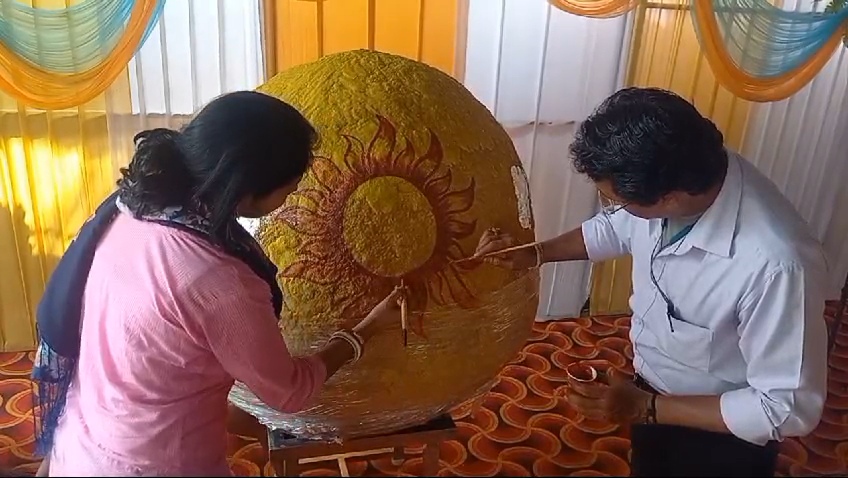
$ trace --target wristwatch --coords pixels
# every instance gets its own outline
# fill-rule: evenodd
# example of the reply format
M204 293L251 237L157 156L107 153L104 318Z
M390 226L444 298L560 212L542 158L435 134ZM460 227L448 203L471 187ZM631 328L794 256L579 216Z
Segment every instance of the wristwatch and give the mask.
M657 394L652 394L647 407L644 419L644 424L657 424L656 408Z

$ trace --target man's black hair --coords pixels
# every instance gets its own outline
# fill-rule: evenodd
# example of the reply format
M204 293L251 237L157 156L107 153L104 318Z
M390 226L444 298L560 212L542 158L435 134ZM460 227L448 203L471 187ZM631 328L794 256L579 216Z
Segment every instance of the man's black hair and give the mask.
M662 197L671 192L680 191L695 195L704 193L723 180L727 165L727 157L722 134L713 122L701 115L692 104L672 92L655 88L626 88L617 92L603 102L590 117L579 126L570 150L575 169L595 182L608 181L617 195L624 201L645 206L656 204Z

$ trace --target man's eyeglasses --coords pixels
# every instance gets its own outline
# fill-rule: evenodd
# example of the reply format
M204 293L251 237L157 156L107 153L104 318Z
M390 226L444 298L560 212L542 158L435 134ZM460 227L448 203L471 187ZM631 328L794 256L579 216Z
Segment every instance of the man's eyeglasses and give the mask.
M604 195L599 189L598 191L598 197L601 208L605 215L610 215L614 214L629 205L629 203L621 203L613 200Z

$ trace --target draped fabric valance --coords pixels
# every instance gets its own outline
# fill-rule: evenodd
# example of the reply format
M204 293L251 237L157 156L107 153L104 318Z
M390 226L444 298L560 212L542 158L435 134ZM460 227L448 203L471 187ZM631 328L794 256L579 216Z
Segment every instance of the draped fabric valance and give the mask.
M54 110L77 106L87 102L106 90L121 72L155 26L164 5L164 0L83 0L63 8L33 7L17 0L5 0L0 5L0 88L27 106Z
M83 0L63 8L34 7L17 0L4 0L0 6L0 88L27 105L47 109L61 109L85 103L105 90L123 69L155 25L165 0ZM835 0L823 12L791 12L774 6L767 0L691 0L690 10L704 55L720 82L730 91L744 99L765 102L783 99L798 91L820 71L846 36L848 13L843 0ZM557 8L575 14L590 17L605 18L624 14L647 0L548 0Z
M703 53L720 83L737 96L752 101L767 102L785 99L798 91L818 74L846 38L848 23L848 10L845 0L836 0L821 12L799 12L783 10L764 0L691 0L690 10ZM639 0L549 0L552 5L574 14L593 17L608 17L623 14L639 5Z

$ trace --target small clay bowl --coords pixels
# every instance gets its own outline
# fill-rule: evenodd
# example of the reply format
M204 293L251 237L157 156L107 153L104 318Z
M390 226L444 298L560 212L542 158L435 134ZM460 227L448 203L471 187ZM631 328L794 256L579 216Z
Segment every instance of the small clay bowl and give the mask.
M598 377L598 371L590 365L579 362L575 362L567 365L566 371L569 381L575 381L581 383L587 383L594 382Z
M566 366L566 371L569 387L575 392L584 396L594 398L598 397L603 393L603 389L606 385L598 380L599 376L598 370L590 365L580 362L576 362Z

